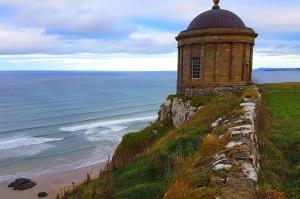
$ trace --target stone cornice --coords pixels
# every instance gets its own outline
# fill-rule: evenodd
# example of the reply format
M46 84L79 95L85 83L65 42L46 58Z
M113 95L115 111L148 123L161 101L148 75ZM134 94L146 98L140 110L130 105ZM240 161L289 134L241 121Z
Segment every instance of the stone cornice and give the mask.
M258 35L253 29L249 28L240 29L236 28L214 28L212 29L205 29L188 31L184 31L179 34L176 38L177 42L178 41L185 39L201 37L216 36L243 36L247 37L256 38Z

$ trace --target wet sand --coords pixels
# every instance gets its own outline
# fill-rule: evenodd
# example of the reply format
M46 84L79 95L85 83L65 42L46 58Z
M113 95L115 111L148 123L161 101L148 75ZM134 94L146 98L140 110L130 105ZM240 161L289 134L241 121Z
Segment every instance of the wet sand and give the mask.
M93 179L98 176L100 170L105 167L105 163L90 166L65 172L61 172L34 178L30 179L38 184L31 189L23 191L19 191L13 190L6 186L11 182L0 182L0 199L38 199L38 192L45 192L49 193L49 197L44 197L44 199L55 199L58 192L65 187L65 188L70 187L72 183L79 184L85 181L88 172Z

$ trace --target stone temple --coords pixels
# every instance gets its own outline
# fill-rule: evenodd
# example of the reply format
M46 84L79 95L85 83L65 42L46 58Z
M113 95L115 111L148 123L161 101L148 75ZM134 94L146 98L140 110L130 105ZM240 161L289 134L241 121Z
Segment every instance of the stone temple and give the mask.
M246 27L243 21L235 14L227 10L221 9L219 5L219 0L214 0L214 5L211 10L205 12L196 17L190 24L186 30L181 32L176 38L178 42L178 61L177 94L197 94L204 93L208 90L229 89L242 87L252 83L253 48L255 43L255 39L258 35L253 29Z

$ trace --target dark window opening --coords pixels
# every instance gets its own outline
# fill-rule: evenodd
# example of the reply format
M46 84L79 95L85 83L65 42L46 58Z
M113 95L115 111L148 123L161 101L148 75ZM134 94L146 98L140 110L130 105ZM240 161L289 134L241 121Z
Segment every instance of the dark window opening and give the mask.
M193 79L200 79L201 72L200 67L200 57L193 57L192 60L192 75Z
M249 75L250 71L249 64L248 62L246 65L246 81L249 81L250 80Z

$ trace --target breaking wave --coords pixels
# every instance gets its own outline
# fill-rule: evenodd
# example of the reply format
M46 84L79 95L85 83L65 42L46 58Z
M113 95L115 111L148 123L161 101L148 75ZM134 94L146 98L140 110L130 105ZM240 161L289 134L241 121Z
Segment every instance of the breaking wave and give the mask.
M0 150L10 149L22 147L26 146L37 145L50 142L63 140L65 138L48 138L38 137L40 138L35 137L31 137L29 138L24 138L8 140L4 141L0 141Z
M70 132L74 132L78 131L87 130L93 129L101 127L105 127L109 128L113 131L118 131L122 130L126 128L127 127L119 124L122 124L139 121L151 121L156 119L158 117L156 116L151 116L149 117L142 117L138 118L122 119L118 120L104 121L87 124L72 126L68 127L64 127L60 128L60 131Z

